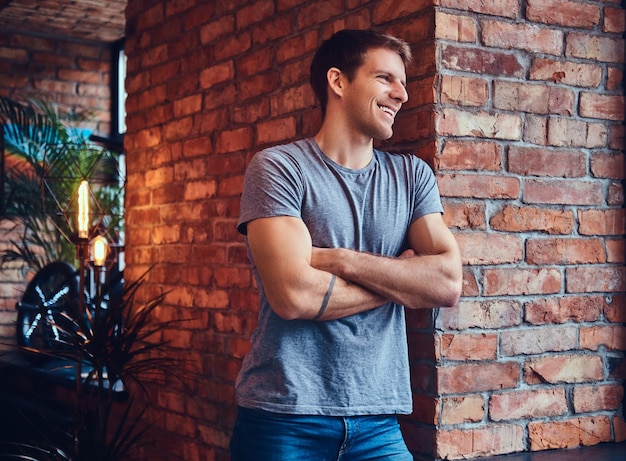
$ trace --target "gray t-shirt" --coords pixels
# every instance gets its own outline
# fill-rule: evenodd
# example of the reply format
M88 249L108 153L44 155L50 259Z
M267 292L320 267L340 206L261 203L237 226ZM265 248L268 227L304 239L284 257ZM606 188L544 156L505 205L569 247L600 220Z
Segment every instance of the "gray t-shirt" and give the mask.
M332 321L284 320L274 313L268 303L253 260L253 269L260 292L259 323L251 337L252 347L244 359L236 384L238 405L280 413L341 416L377 414L409 414L412 410L404 306L388 303L369 311ZM263 217L290 216L302 218L316 247L341 247L388 256L396 256L408 248L406 236L411 223L424 215L443 212L433 172L426 163L415 156L385 153L375 150L372 161L363 169L351 170L332 161L321 151L313 139L306 139L264 150L254 156L246 172L238 228L245 235L248 221Z

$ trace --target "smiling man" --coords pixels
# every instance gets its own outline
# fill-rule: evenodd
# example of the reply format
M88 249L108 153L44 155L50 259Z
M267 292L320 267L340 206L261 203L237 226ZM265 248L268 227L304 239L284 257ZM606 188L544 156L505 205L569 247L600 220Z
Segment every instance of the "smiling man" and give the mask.
M394 118L408 98L406 87L406 65L412 57L408 45L402 40L372 31L342 30L323 43L312 60L310 81L324 114L320 130L314 137L264 150L254 156L246 172L238 230L245 235L260 294L259 322L235 386L239 408L231 444L232 460L290 461L295 460L412 460L400 431L396 415L411 413L412 405L404 308L421 309L456 305L461 291L461 261L456 241L442 219L442 207L433 171L416 156L382 152L374 148L374 141L392 137Z

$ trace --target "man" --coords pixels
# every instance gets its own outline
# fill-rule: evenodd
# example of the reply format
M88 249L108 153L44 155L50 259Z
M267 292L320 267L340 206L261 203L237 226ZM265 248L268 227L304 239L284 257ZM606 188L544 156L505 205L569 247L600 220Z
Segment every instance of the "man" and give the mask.
M394 118L407 98L405 65L412 59L406 42L371 31L344 30L337 33L321 45L311 64L311 82L324 114L321 128L315 137L264 150L253 157L246 174L238 229L245 235L260 293L259 322L236 384L239 409L231 445L232 460L290 461L297 460L412 460L399 429L396 415L412 412L404 309L455 306L460 295L462 274L459 250L441 215L442 209L434 175L428 166L416 156L384 153L374 149L373 141L391 138Z

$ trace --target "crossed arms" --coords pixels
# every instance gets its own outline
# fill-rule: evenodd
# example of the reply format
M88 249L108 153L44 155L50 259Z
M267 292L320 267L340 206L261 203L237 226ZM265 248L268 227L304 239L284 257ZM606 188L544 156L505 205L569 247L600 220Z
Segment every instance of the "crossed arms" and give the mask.
M310 235L303 221L294 217L276 217L255 219L247 224L247 232L251 253L258 270L270 305L277 315L285 319L305 319L332 320L372 309L390 301L412 308L450 307L456 304L461 292L462 274L460 253L454 237L438 212L421 217L410 226L408 238L410 248L397 258L393 258L341 248L324 249L313 247ZM323 314L317 318L323 304ZM330 282L335 274L334 285Z

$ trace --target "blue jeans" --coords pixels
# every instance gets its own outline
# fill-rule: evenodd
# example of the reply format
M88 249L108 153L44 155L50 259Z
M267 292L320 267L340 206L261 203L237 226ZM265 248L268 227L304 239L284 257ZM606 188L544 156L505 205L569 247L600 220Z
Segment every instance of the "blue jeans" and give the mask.
M273 413L239 407L238 414L230 444L231 461L363 461L367 460L394 461L413 461L401 434L399 425L395 416L364 416L342 417L291 415Z

